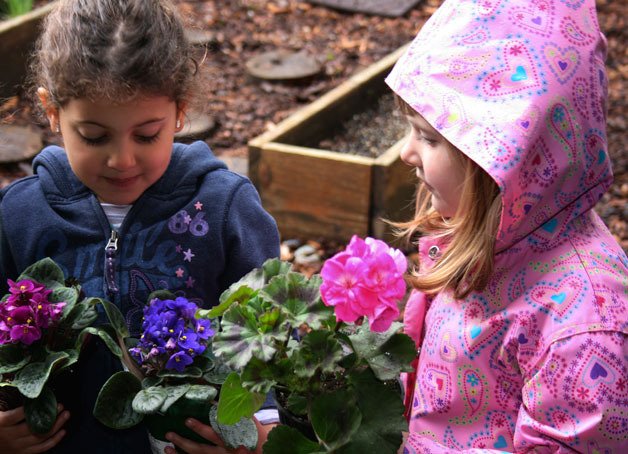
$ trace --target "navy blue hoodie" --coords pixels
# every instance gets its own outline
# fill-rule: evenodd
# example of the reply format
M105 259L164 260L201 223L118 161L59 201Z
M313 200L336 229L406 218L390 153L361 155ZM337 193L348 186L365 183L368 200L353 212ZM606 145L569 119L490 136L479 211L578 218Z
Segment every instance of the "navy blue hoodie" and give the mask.
M34 175L14 182L0 193L0 291L6 293L6 278L15 279L24 268L44 257L50 257L60 265L66 275L77 278L88 296L106 297L121 309L134 336L139 333L143 308L150 292L164 287L205 307L215 306L221 293L232 283L267 259L279 255L279 237L275 221L262 207L257 191L248 179L232 172L215 156L204 142L196 142L190 145L174 144L171 160L165 174L136 201L117 232L117 241L111 241L112 229L95 195L75 177L63 149L53 146L45 148L33 162ZM57 452L136 453L148 452L145 429L141 426L127 431L111 431L96 421L90 414L98 391L111 374L120 369L119 361L95 340L83 353L75 378L80 405L72 412L70 430Z

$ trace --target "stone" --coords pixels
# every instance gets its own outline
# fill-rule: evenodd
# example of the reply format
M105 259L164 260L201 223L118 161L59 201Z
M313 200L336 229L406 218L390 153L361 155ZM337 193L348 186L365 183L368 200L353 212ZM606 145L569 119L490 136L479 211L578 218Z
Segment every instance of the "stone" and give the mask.
M41 136L41 132L32 126L4 125L0 123L0 163L13 163L32 159L42 148L43 144Z
M313 76L319 73L322 68L321 64L313 57L304 51L294 52L283 50L272 50L258 55L248 60L245 65L248 72L254 77L265 80L292 80L301 79Z
M397 17L402 16L416 5L421 0L307 0L311 3L345 11L357 12L390 17Z
M215 128L216 124L212 117L202 112L192 110L187 112L184 118L184 124L183 129L175 134L175 138L179 140L184 139L199 139L206 136Z

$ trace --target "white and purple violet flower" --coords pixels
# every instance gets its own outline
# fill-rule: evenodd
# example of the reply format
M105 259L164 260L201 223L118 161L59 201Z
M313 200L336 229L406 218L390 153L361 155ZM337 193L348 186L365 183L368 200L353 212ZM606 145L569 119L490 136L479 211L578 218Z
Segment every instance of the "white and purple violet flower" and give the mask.
M144 309L144 320L142 326L142 334L139 342L136 347L129 349L130 354L146 372L166 370L181 372L189 365L193 363L195 357L202 354L206 349L214 332L211 328L211 321L207 319L197 319L195 315L198 308L196 304L183 297L163 300L155 298Z
M19 343L30 345L42 338L43 330L53 327L59 320L62 314L65 302L50 303L49 296L52 292L43 285L28 279L15 282L9 279L9 295L0 305L0 345Z

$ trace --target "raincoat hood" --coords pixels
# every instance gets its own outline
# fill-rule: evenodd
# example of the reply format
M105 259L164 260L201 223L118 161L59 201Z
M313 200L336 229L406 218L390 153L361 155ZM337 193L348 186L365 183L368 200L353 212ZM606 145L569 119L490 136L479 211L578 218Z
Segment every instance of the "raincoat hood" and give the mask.
M546 243L556 236L569 221L593 207L612 182L605 129L607 82L604 66L606 41L599 28L593 0L537 0L527 1L499 0L446 0L425 25L385 80L391 89L420 114L450 142L491 175L500 188L503 206L496 247L499 252L526 237L532 243Z

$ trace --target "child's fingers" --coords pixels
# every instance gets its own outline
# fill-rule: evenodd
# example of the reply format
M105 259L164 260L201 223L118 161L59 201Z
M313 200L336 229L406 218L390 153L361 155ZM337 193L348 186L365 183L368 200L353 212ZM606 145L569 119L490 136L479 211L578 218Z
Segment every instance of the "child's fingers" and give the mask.
M166 439L168 440L189 454L228 454L229 452L223 445L222 441L220 442L220 446L213 446L206 444L200 444L187 439L180 436L175 433L171 432L166 434ZM166 447L164 452L167 454L175 454L175 450L169 447ZM214 431L213 435L217 437ZM201 425L203 424L197 423ZM214 441L207 439L210 441Z
M38 454L43 453L51 449L58 444L65 435L67 431L63 430L58 430L55 434L39 444L33 445L24 451L24 454Z
M197 420L193 418L188 418L185 423L187 427L191 429L202 437L210 441L218 446L224 446L224 442L216 432L209 426L204 424Z
M25 417L24 412L24 407L23 406L7 411L0 411L0 427L12 426L17 424L24 420Z

